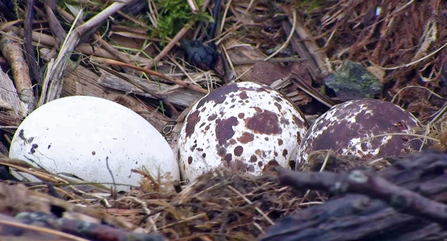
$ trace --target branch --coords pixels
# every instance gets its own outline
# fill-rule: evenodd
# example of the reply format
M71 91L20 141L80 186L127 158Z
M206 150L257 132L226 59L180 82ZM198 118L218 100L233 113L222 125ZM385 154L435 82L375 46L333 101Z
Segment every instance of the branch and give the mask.
M63 75L73 50L78 44L81 38L92 29L100 24L110 16L132 1L133 0L123 0L115 2L98 14L83 24L69 32L62 46L57 58L54 62L54 65L49 65L45 78L43 89L44 90L39 105L43 104L55 99L59 98L62 89ZM77 19L72 23L74 27L77 23Z
M330 172L299 172L278 168L279 176L279 182L283 185L287 185L299 190L306 189L314 189L328 191L335 194L350 193L362 194L385 201L387 203L397 211L402 213L411 215L426 219L430 221L435 222L444 227L447 227L447 205L442 204L422 196L419 194L391 183L371 171L354 170L347 174L343 173L338 174Z

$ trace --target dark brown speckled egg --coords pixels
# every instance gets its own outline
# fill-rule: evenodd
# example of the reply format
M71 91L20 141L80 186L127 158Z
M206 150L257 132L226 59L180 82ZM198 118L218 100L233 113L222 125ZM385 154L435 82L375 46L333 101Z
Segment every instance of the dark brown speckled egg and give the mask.
M180 169L184 180L191 181L205 172L221 166L229 168L235 171L257 175L261 174L271 166L279 165L287 168L290 161L296 161L298 157L299 145L306 132L308 126L302 113L289 100L273 89L268 86L249 82L241 82L225 85L211 92L196 103L186 118L179 137Z
M392 156L396 157L404 155L408 153L418 151L421 145L422 140L410 135L400 135L403 134L414 134L421 126L417 118L400 107L389 102L373 99L362 99L349 101L335 106L318 118L309 129L300 146L300 162L306 162L308 156L312 151L319 150L333 150L335 153L343 155L353 155L368 159L373 159ZM392 133L401 133L397 135L392 135Z

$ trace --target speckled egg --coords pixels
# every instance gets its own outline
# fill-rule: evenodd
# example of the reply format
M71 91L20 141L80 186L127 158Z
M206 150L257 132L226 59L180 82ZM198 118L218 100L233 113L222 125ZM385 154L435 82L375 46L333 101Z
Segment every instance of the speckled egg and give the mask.
M300 142L304 136L308 126L302 113L291 102L269 86L248 82L241 82L225 85L211 92L196 103L187 116L179 137L180 170L184 180L191 181L205 172L221 166L230 168L236 171L258 175L262 173L271 166L279 165L288 168L289 163L297 160Z
M333 107L315 121L302 141L300 148L300 162L306 162L308 156L312 151L319 150L333 150L335 153L345 155L353 155L368 159L372 159L390 156L401 156L410 152L418 151L421 145L421 140L413 136L405 135L387 135L375 137L374 136L390 133L415 133L416 129L421 127L419 121L410 113L400 107L389 102L373 99L360 99L342 103Z

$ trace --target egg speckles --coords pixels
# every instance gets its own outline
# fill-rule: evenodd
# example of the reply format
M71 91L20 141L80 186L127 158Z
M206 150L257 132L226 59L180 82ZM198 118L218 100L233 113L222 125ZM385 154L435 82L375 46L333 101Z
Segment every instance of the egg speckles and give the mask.
M306 161L310 152L317 150L324 150L329 149L343 155L353 155L368 159L392 156L400 156L407 153L419 150L421 145L421 141L415 137L403 135L387 135L375 137L375 136L390 133L415 133L415 129L420 126L419 122L413 115L399 107L389 102L372 99L360 99L346 102L333 107L323 115L319 117L311 127L302 142L300 148L301 163Z
M299 144L307 129L307 124L301 112L283 96L270 87L249 82L242 82L223 86L211 92L195 104L186 118L179 139L180 167L182 175L185 180L191 181L206 171L222 166L241 172L248 172L256 175L260 174L271 166L278 165L288 167L290 161L295 161L298 157Z

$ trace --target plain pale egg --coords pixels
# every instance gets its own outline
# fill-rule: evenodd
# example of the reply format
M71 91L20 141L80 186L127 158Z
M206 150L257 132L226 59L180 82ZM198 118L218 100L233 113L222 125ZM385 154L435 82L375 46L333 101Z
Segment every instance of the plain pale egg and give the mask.
M52 173L65 173L72 174L86 181L108 183L120 183L138 186L142 176L130 170L139 169L145 168L155 179L160 174L163 178L169 173L174 180L180 180L178 164L170 147L164 138L152 125L139 115L128 108L116 103L102 98L82 96L73 96L58 99L41 106L29 115L18 128L12 140L10 151L10 158L16 158L26 161L35 166L41 167ZM118 190L125 190L129 187L117 185Z

